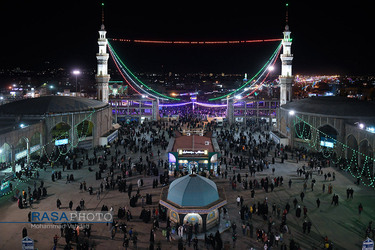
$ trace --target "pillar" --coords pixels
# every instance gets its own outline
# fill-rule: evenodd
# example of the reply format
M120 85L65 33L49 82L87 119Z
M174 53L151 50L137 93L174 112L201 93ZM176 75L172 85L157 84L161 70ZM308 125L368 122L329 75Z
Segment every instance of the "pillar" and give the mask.
M205 233L206 233L207 227L206 229L207 223L207 214L200 214L200 215L202 218L202 225L203 223L202 228L202 232Z
M27 150L27 165L31 164L30 163L30 140L27 138L25 138Z
M15 161L15 146L11 145L10 144L11 150L11 162L12 172L15 172L16 171L15 164L16 166Z
M233 99L227 99L227 114L226 114L228 122L230 125L233 124L234 120L234 104Z

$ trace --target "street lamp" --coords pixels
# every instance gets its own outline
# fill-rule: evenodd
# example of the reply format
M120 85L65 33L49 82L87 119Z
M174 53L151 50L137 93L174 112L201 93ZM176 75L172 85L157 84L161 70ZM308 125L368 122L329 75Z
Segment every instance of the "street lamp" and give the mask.
M73 73L75 75L76 79L76 92L75 90L76 94L78 92L77 87L78 75L82 74L81 73L79 70L74 70Z

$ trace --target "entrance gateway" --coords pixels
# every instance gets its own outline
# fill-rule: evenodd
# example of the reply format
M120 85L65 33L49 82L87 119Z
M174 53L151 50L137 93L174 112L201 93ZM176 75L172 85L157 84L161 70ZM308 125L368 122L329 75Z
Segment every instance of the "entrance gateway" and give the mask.
M169 174L172 175L176 172L181 172L190 174L195 173L199 174L203 173L217 173L218 159L220 155L218 147L215 138L212 138L212 132L206 132L202 129L194 131L183 131L183 133L176 132L176 136L170 151L168 154L169 168Z

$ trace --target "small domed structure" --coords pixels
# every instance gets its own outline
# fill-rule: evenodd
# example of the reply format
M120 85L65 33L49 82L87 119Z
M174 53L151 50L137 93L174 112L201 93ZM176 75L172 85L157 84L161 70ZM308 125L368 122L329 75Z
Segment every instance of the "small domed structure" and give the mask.
M180 178L172 182L169 188L168 193L167 199L172 202L180 206L186 206L193 207L206 206L218 200L219 196L216 184L212 180L195 174L191 174Z
M163 188L159 203L163 206L168 209L167 215L173 223L180 224L198 224L199 230L203 232L217 225L220 218L219 208L227 204L227 201L223 190L219 190L213 181L205 177L195 174L191 174L179 178L173 181L168 188Z

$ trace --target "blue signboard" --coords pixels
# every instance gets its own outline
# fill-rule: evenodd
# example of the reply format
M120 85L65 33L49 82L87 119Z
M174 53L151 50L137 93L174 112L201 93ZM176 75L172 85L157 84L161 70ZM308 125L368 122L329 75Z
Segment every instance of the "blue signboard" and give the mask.
M26 236L26 238L25 236L22 240L22 250L34 250L34 241L30 238Z
M374 250L374 241L369 238L367 238L364 242L363 240L362 250Z
M113 141L118 138L118 130L115 131L107 137L107 142L108 144L112 142Z
M68 138L65 139L55 140L55 146L65 145L69 143L68 140Z

